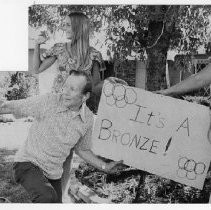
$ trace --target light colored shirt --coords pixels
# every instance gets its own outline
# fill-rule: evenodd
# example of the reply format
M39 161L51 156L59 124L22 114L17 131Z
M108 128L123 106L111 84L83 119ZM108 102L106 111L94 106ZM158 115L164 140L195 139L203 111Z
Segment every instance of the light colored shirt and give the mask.
M62 105L61 95L57 94L49 94L42 96L37 96L15 101L11 101L10 105L13 109L13 114L17 116L34 116L34 121L29 131L28 136L23 146L17 153L15 159L16 162L31 162L40 167L43 171L45 176L46 176L50 179L57 179L61 178L63 171L63 164L72 149L76 146L84 150L91 149L91 137L93 122L93 114L85 104L82 107L79 112L74 112Z

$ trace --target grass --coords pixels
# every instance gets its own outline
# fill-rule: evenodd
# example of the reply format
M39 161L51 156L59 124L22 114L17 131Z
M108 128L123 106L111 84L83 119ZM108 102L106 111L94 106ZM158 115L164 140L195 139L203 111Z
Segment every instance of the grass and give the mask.
M3 197L8 199L13 203L29 203L31 202L29 196L25 190L22 186L16 183L13 177L13 169L12 171L13 165L13 158L16 152L16 150L12 150L0 149L0 197Z

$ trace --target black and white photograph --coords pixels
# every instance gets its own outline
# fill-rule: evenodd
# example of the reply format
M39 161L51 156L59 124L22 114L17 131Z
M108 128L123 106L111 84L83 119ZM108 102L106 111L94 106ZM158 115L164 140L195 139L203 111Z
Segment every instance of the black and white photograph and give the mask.
M35 4L28 7L28 69L13 71L1 70L0 75L0 203L68 203L81 204L211 204L211 198L211 63L211 5L205 5L141 4Z

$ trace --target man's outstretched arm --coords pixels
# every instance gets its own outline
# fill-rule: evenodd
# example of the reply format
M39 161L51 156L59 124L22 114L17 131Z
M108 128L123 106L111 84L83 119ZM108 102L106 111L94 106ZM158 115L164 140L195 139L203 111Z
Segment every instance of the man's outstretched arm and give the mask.
M79 148L81 147L77 147L75 150L76 154L86 161L87 162L98 169L107 173L114 173L118 172L118 169L121 164L123 164L123 161L114 161L107 163L100 159L90 150L84 150Z
M42 114L48 105L49 103L50 105L51 100L53 100L50 94L45 94L47 95L29 97L25 99L14 100L8 101L4 101L0 100L0 114L13 114L13 115L18 118L23 117L33 116L31 117L39 118Z
M92 126L90 126L90 127L87 131L84 137L82 137L75 147L75 153L83 159L88 163L97 168L107 173L116 173L119 168L119 166L124 162L122 161L113 161L109 163L107 163L99 158L91 151L92 131Z

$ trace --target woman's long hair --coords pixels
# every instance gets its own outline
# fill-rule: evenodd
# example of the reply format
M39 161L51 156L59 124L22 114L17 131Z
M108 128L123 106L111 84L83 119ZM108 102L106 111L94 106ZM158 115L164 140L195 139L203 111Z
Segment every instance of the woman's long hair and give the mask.
M73 55L76 56L77 62L77 69L75 70L84 70L84 68L88 65L89 65L90 60L89 57L89 27L90 29L89 21L88 17L84 14L80 12L73 12L68 15L71 21L72 29L73 37L72 35L71 50Z

